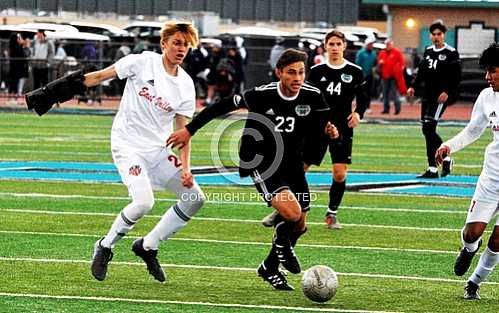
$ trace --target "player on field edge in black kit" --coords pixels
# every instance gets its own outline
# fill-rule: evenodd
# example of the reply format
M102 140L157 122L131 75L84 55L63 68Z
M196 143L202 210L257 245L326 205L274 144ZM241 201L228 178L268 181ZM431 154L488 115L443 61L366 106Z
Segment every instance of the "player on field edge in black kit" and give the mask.
M407 91L407 96L413 96L419 83L424 82L425 85L422 99L421 112L422 131L425 137L428 168L424 173L418 176L418 178L439 178L437 164L435 160L435 154L438 147L442 144L442 140L436 131L438 122L448 105L456 101L458 94L458 89L461 78L461 64L459 55L456 49L445 43L445 34L447 29L442 20L436 20L430 25L429 29L430 35L433 45L427 47L424 53L423 58L419 65L417 74ZM441 178L446 176L451 172L452 161L450 156L446 156L442 162Z
M305 217L310 206L310 196L307 182L305 178L305 169L312 164L319 165L322 159L320 143L339 136L336 128L327 120L329 108L325 102L319 89L305 82L305 63L308 57L305 53L289 48L277 59L276 74L280 81L246 90L241 94L226 98L199 113L186 127L172 134L166 143L178 146L188 143L193 135L208 122L217 117L241 108L249 109L239 151L240 162L239 171L241 177L250 176L259 192L267 203L279 212L276 222L271 251L258 268L256 273L276 289L283 290L293 290L279 269L279 263L290 272L296 274L301 272L300 264L294 250L297 241L306 231Z

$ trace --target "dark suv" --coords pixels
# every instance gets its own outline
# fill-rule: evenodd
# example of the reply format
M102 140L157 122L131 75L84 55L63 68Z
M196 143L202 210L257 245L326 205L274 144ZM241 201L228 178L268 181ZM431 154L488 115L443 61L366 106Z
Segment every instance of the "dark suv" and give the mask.
M460 94L459 99L475 101L481 91L489 86L485 79L485 70L481 68L478 62L480 56L461 56L462 68L462 78L461 83L459 89Z

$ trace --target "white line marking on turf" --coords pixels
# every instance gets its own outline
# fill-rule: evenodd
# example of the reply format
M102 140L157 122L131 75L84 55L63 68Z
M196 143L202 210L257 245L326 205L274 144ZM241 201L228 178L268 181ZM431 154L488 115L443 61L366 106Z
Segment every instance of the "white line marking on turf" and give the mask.
M169 300L151 299L114 298L106 297L80 296L49 295L41 294L30 294L8 293L0 292L0 296L7 297L41 298L50 299L78 300L95 301L122 302L158 304L168 304L201 306L220 307L238 308L257 309L275 310L298 311L321 312L335 312L368 313L397 313L399 312L358 310L339 309L329 308L317 308L284 306L264 305L239 304L237 303L216 303L204 302L182 301Z
M450 228L429 228L408 226L388 225L359 224L341 223L343 226L350 227L380 228L384 229L405 230L427 231L434 232L460 232L461 228L456 229ZM109 216L115 217L118 214L108 213L73 212L40 210L22 209L0 209L0 211L11 212L24 213L39 214L66 215ZM241 223L261 223L260 220L243 219L208 217L194 217L191 219L202 221L236 222ZM321 222L306 222L310 225L325 225ZM155 215L146 215L146 217L153 218L161 218L161 216ZM490 232L488 229L486 233Z
M453 279L429 277L413 276L390 275L384 274L356 273L347 273L337 272L338 275L343 276L358 277L403 280L429 281L434 282L457 283L465 283L466 280ZM0 257L0 261L10 262L14 261L21 262L46 263L75 264L90 264L91 260L70 260L66 259L24 258L20 258ZM214 266L183 264L175 264L170 263L161 265L164 267L177 268L212 270L233 271L256 272L255 268L234 267ZM144 262L134 262L112 261L112 265L137 266L144 266ZM499 285L499 282L484 282L481 284Z
M457 251L434 250L403 248L379 247L351 246L311 244L300 243L300 247L328 249L341 249L358 250L377 251L400 252L428 253L431 254L450 254L455 255ZM245 245L257 245L270 246L272 243L260 242L252 242L228 240L205 239L199 238L190 238L175 237L168 240L179 241L198 242L222 244ZM9 234L32 235L57 236L64 237L83 237L98 238L102 237L101 235L87 234L57 233L24 231L12 231L0 230L0 233ZM126 236L130 239L135 239L140 237L132 236Z
M4 196L36 198L38 197L43 198L68 199L75 199L79 198L84 199L107 200L131 200L131 197L113 196L99 196L77 195L59 195L36 193L16 193L0 192L0 196ZM342 206L341 209L348 209L372 211L401 212L399 213L430 213L457 214L462 215L467 214L467 209L459 210L443 210L421 209L385 208L362 207L358 206ZM223 201L209 200L209 193L207 193L208 199L206 203L226 205L263 205L263 202L228 201ZM171 202L175 203L179 200L175 198L157 198L156 201L165 202ZM314 204L313 207L322 208L327 208L327 205Z

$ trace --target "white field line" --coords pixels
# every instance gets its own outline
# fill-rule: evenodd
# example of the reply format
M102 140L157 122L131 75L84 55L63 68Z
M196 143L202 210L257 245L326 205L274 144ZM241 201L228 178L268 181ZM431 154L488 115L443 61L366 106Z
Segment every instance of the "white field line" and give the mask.
M317 308L299 307L285 306L263 305L240 304L236 303L218 303L204 302L182 301L169 300L151 299L116 298L104 297L82 296L47 295L45 294L30 294L8 293L0 292L0 297L11 297L34 298L48 299L67 300L76 300L104 302L121 302L136 303L159 304L189 305L196 306L216 307L235 308L255 309L276 310L318 312L328 312L373 313L400 313L398 312L359 310L338 309L330 308Z
M352 246L336 245L310 244L300 243L300 247L327 249L344 249L353 250L376 251L399 252L421 253L428 254L448 254L455 255L456 251L421 249L402 248L380 247ZM250 242L246 241L224 240L193 238L174 237L168 239L175 241L198 242L237 245L245 245L270 246L272 243L262 242ZM81 237L98 238L102 237L101 235L91 234L58 233L50 232L17 231L0 230L0 234L38 235L45 236L76 237ZM127 236L127 238L133 239L140 238L134 236Z
M15 197L38 198L70 199L84 199L107 200L130 200L130 197L114 196L100 196L78 195L60 195L37 193L20 193L0 192L0 197ZM405 213L421 213L454 214L462 215L467 214L467 210L449 210L415 209L380 208L353 206L341 206L341 209L363 210L370 211L396 212ZM211 193L207 193L208 200L205 202L210 204L231 205L264 205L264 202L250 201L227 201L209 200ZM159 202L170 202L174 203L179 200L175 198L156 198L155 200ZM327 205L314 204L313 207L322 208L327 208ZM234 193L237 195L240 193Z
M439 228L437 227L433 228L417 227L409 226L387 225L361 224L342 223L343 226L348 227L380 228L381 229L408 230L422 231L439 232L460 232L462 228ZM114 217L118 214L108 213L73 212L55 211L46 211L27 209L0 209L0 212L11 212L35 214L65 215L108 216L112 216ZM248 223L261 223L261 220L227 218L209 217L193 217L192 220L207 221L227 222ZM324 222L306 222L310 225L324 225ZM161 216L155 215L145 215L151 218L161 218Z
M390 275L382 274L358 273L347 273L337 272L338 275L343 276L358 277L403 280L429 281L432 282L455 283L465 283L466 280L453 279L429 277L413 276ZM75 264L90 264L91 260L54 259L42 258L20 258L0 257L0 262L11 262L16 261L21 262L44 263ZM233 271L256 272L255 268L232 267L214 266L167 263L169 264L162 264L163 267L176 268L211 270ZM139 266L144 266L144 262L132 262L112 261L112 265ZM482 284L499 285L499 282L485 282Z

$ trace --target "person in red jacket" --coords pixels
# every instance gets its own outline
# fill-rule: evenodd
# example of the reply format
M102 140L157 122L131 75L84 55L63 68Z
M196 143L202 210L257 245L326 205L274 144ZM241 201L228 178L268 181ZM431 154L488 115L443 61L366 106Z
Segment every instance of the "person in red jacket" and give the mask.
M394 47L394 42L390 39L386 39L386 48L379 53L378 58L378 65L382 81L384 109L383 108L382 114L389 114L390 99L393 95L395 108L395 114L400 114L401 106L399 98L399 94L405 94L407 88L403 78L404 58L400 50Z

